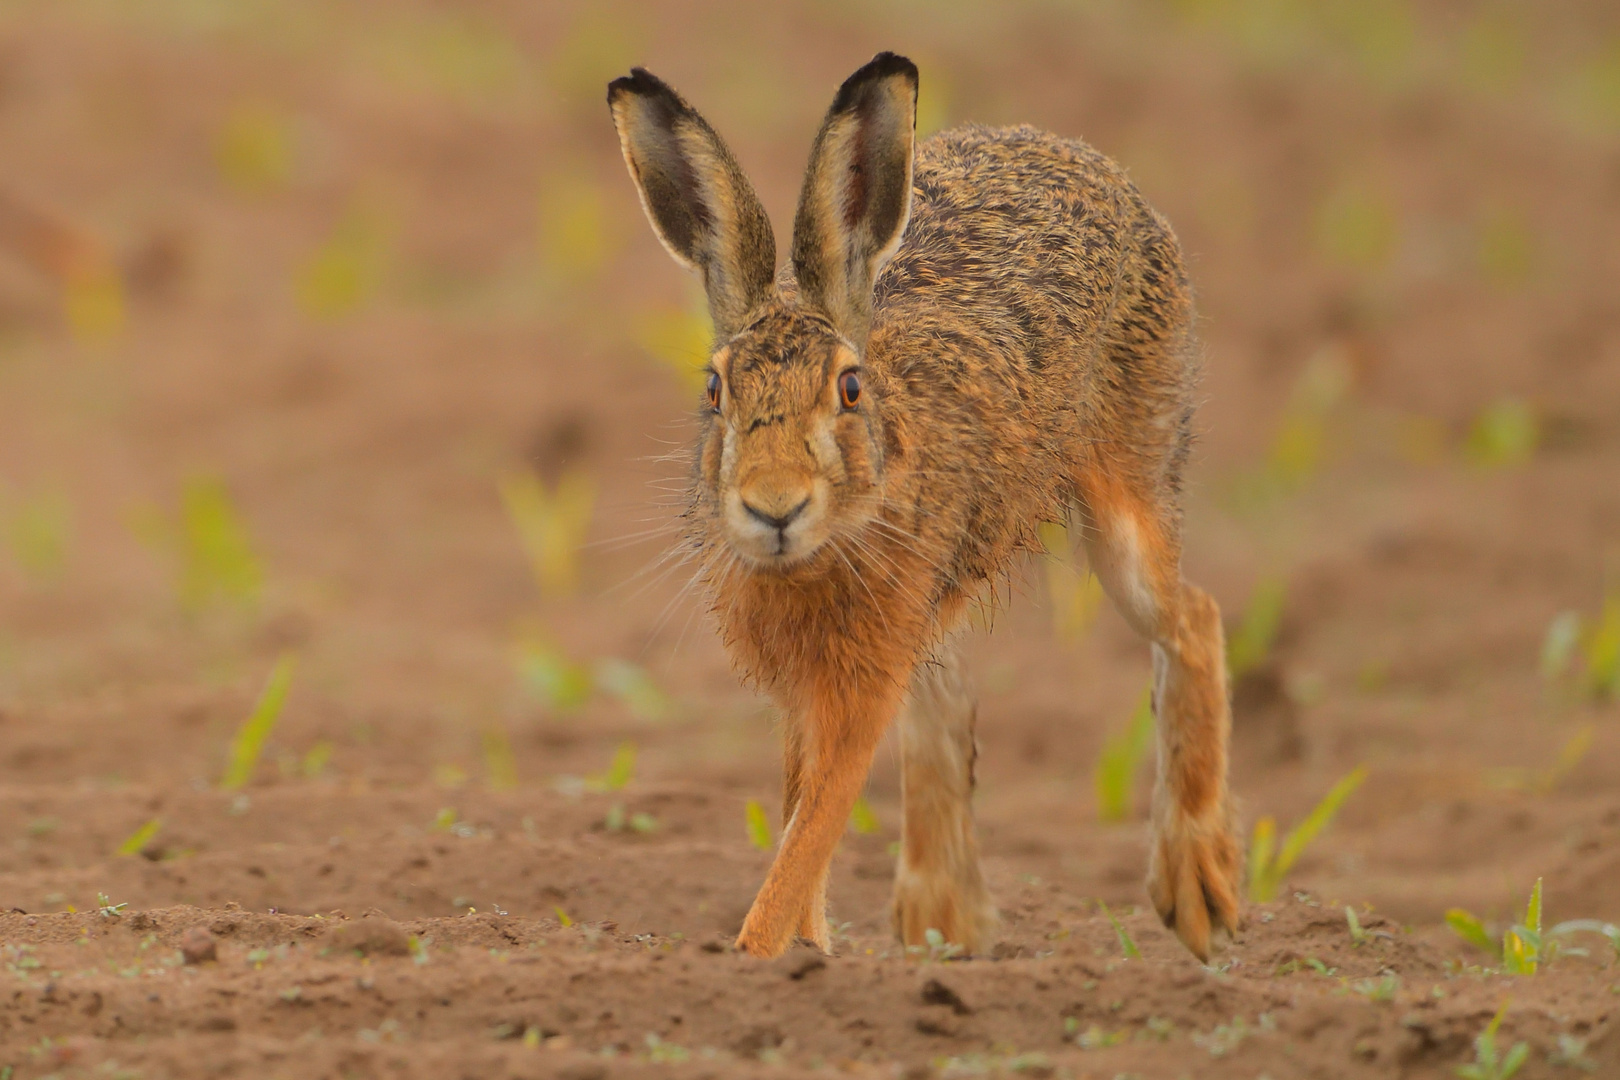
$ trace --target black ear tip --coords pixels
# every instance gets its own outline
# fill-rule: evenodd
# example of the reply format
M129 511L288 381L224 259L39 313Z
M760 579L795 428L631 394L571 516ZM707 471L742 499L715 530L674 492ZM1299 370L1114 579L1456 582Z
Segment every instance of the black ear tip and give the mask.
M679 99L668 85L643 67L633 67L629 76L622 76L611 81L608 87L608 100L610 104L621 94L629 93L641 96L664 96Z
M836 95L832 108L833 112L841 112L852 107L859 96L869 85L894 77L904 77L915 93L918 82L918 69L910 59L892 52L886 51L880 53L846 79Z

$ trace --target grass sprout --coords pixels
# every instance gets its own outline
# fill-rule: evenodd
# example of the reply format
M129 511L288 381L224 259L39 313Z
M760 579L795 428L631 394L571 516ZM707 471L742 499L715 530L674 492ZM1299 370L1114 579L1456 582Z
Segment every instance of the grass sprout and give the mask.
M536 473L525 470L509 473L500 480L500 491L507 510L519 534L541 593L549 599L570 595L577 589L579 573L579 552L590 524L596 498L596 484L587 472L572 468L562 474L554 489L549 489Z
M1472 1063L1456 1066L1454 1072L1463 1080L1509 1080L1519 1071L1529 1054L1529 1044L1521 1040L1504 1053L1498 1050L1496 1037L1509 1004L1504 1002L1487 1026L1474 1040L1475 1059Z
M263 585L263 571L224 481L216 477L202 476L187 480L182 492L178 541L181 561L180 599L185 609L195 612L217 601L247 606L256 605Z
M229 750L227 767L220 784L222 791L239 790L251 780L265 745L280 716L296 667L296 657L290 653L283 653L276 663L251 713L238 730Z
M310 780L317 779L323 774L331 759L335 749L333 743L327 740L318 740L302 757L299 768L304 778Z
M0 535L17 565L27 577L38 582L51 582L59 577L65 563L71 529L71 516L66 495L58 490L46 490L18 500L10 507L0 501Z
M1099 820L1106 822L1119 822L1127 819L1134 805L1136 778L1153 742L1154 720L1151 686L1143 692L1126 728L1106 740L1093 772L1093 784L1097 802Z
M1593 745L1596 735L1596 724L1585 724L1565 742L1552 764L1540 769L1530 769L1511 767L1492 770L1487 778L1494 786L1508 790L1519 790L1542 794L1550 793L1581 763Z
M593 685L590 669L571 660L559 650L540 640L530 638L518 641L515 650L515 661L519 675L526 687L550 709L560 713L570 712L582 706L591 696Z
M1132 938L1109 908L1107 904L1099 900L1099 907L1113 928L1123 953L1127 959L1142 959L1142 954Z
M644 722L659 722L669 717L672 707L668 697L644 668L619 658L607 658L597 662L594 667L594 686L623 702L635 718Z
M482 732L481 739L487 774L487 783L493 790L510 790L518 787L518 780L515 755L505 729L498 725L491 725Z
M638 321L635 337L646 354L676 375L683 389L695 399L703 389L704 375L714 341L714 331L708 311L701 297L694 295L693 301L684 308L664 307L647 312Z
M745 826L748 838L752 846L764 851L770 851L774 845L773 834L769 819L763 807L758 800L748 799L745 805Z
M1369 935L1362 925L1353 907L1346 905L1344 909L1348 929L1353 945L1359 947L1367 941Z
M1516 398L1503 398L1486 407L1472 422L1464 442L1464 453L1474 464L1484 468L1505 468L1524 464L1534 456L1540 437L1540 423L1535 411L1528 403Z
M1492 936L1481 919L1461 908L1450 909L1445 916L1446 924L1460 937L1484 951L1499 958L1502 970L1511 974L1534 975L1542 964L1550 962L1557 950L1559 936L1589 927L1581 922L1559 924L1551 933L1543 934L1543 882L1539 877L1532 888L1522 920L1508 928L1499 943Z
M1241 620L1227 642L1227 663L1230 676L1235 679L1264 665L1270 653L1280 627L1286 599L1286 583L1280 578L1270 577L1261 580L1254 588Z
M295 293L300 309L310 318L325 322L335 321L353 314L365 305L376 290L382 276L388 245L388 231L380 214L363 203L355 203L337 224L330 235L300 268L295 281Z
M635 743L626 741L618 746L606 770L602 773L587 775L584 780L584 790L595 793L604 793L622 790L634 779L637 754L637 749Z
M107 894L98 892L97 897L99 914L105 918L112 918L119 917L128 906L127 902L114 904Z
M1251 900L1258 903L1268 902L1276 897L1287 874L1307 848L1331 822L1345 802L1364 781L1368 773L1366 766L1359 766L1338 782L1306 817L1284 837L1280 846L1276 842L1276 821L1267 815L1256 822L1250 848L1249 863L1250 874L1249 891Z
M232 108L215 140L215 161L221 176L230 187L244 193L259 194L280 189L290 181L294 165L294 138L292 124L281 111L264 103L242 102Z
M1101 606L1103 592L1100 581L1083 566L1077 566L1075 560L1075 543L1068 526L1058 522L1045 522L1038 527L1038 535L1049 557L1046 561L1046 578L1051 599L1054 630L1061 639L1074 641L1083 638L1094 622Z
M881 828L880 823L864 795L857 798L851 810L849 821L849 825L857 834L868 835L877 833Z
M132 856L140 854L156 836L160 831L162 824L161 818L153 818L144 823L118 846L116 853L121 856Z

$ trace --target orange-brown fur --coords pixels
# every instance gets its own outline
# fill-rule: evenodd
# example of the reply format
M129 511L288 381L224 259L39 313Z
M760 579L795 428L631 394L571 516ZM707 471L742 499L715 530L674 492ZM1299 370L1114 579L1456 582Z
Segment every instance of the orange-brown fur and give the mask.
M1227 707L1219 613L1208 596L1180 580L1179 494L1197 374L1191 294L1174 235L1114 164L1086 145L1028 128L956 128L912 148L917 73L908 61L884 53L844 84L817 139L795 227L792 259L781 273L758 199L717 136L673 92L643 71L614 84L609 95L625 154L655 228L677 259L703 273L719 338L712 362L717 396L696 450L687 542L711 591L713 610L738 666L788 713L783 844L737 940L746 952L776 956L798 935L828 949L824 902L827 867L884 730L901 713L906 812L895 898L895 929L911 945L933 928L970 951L982 947L993 920L972 831L973 704L945 643L970 601L1035 543L1036 525L1078 513L1094 569L1129 622L1153 643L1160 756L1149 892L1161 915L1195 953L1207 957L1212 924L1235 929L1239 859L1226 794ZM846 407L839 387L849 371L860 378L859 403Z

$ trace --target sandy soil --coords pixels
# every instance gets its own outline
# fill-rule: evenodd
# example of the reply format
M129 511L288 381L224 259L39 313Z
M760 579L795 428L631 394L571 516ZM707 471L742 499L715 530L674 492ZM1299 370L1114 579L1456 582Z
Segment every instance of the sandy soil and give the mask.
M1505 1003L1498 1046L1528 1045L1520 1077L1620 1075L1614 950L1593 936L1530 976L1509 976L1443 924L1461 906L1501 932L1543 878L1547 920L1620 920L1620 732L1615 707L1539 670L1547 626L1566 609L1592 622L1620 580L1620 134L1612 5L1557 3L1533 24L1465 4L1351 5L1365 17L1259 4L1030 6L632 5L117 3L0 4L0 189L98 239L123 267L124 314L87 314L28 263L0 251L0 907L0 1076L787 1076L826 1068L887 1076L1442 1077L1475 1058L1474 1039ZM1091 774L1106 739L1124 728L1148 675L1147 649L1107 610L1080 636L1055 633L1045 567L1023 570L967 656L982 691L979 821L1003 924L991 957L906 956L887 933L886 903L899 815L895 754L886 748L868 790L878 829L849 835L834 868L838 953L753 963L726 950L769 859L746 835L745 802L778 807L772 712L740 687L682 582L649 573L688 426L690 390L644 347L650 321L689 306L688 286L645 229L600 100L606 78L643 61L681 87L731 140L782 227L814 124L836 82L881 46L911 52L925 70L925 123L1027 121L1086 138L1123 161L1184 237L1201 295L1209 368L1188 505L1188 574L1219 597L1235 630L1262 581L1286 589L1276 644L1237 688L1234 783L1247 825L1268 814L1288 828L1358 764L1369 779L1208 969L1183 952L1144 908L1146 768L1128 822L1099 823ZM542 596L497 485L526 466L547 479L585 470L599 491L574 594ZM185 603L176 510L197 476L223 480L263 573L252 603ZM631 709L609 692L559 710L516 660L537 641L583 664L629 661L657 683L660 707ZM219 790L231 738L285 652L299 657L289 698L249 787ZM1526 461L1482 449L1477 417L1505 399L1524 404L1541 433ZM624 743L637 748L633 780L614 792L589 785ZM1326 373L1347 385L1314 411L1300 404ZM1098 901L1109 904L1142 954L1128 959Z

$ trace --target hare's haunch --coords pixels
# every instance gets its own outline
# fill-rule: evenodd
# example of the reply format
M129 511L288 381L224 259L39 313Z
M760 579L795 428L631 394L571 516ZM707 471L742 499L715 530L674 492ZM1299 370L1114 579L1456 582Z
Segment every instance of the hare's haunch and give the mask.
M608 97L626 162L657 235L678 261L702 275L716 332L686 522L722 633L738 666L787 712L783 843L736 941L745 952L774 957L800 936L828 950L825 893L830 860L886 727L900 718L905 813L894 901L894 927L907 945L922 945L930 928L972 953L985 947L996 917L981 875L972 818L975 705L946 643L971 600L1006 571L1042 522L1077 518L1093 570L1125 617L1153 646L1159 763L1148 892L1166 924L1203 959L1214 927L1236 929L1240 859L1227 798L1228 707L1221 623L1214 601L1181 578L1179 493L1198 369L1190 291L1175 236L1116 165L1085 144L1029 129L958 128L914 146L917 70L909 60L884 52L845 81L815 139L794 225L791 259L779 275L772 230L754 190L717 134L674 90L641 68L611 84Z

